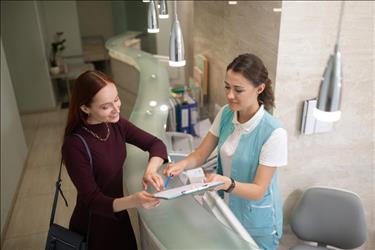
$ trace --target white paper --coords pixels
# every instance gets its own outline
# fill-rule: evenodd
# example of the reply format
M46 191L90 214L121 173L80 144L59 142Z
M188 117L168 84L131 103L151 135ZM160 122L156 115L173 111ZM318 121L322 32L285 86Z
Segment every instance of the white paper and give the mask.
M188 127L189 123L188 122L189 117L188 119L188 109L181 109L181 128L185 128Z
M203 183L203 181L205 177L204 172L202 168L195 168L193 169L187 170L181 173L181 175L185 175L190 183Z
M211 127L211 123L209 119L207 117L207 119L200 121L196 124L194 126L195 131L199 137L203 138L204 137L205 137Z

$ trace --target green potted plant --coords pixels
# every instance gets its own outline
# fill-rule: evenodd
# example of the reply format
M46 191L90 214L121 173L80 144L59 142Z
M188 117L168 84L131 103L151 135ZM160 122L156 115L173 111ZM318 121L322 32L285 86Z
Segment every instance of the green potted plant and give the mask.
M65 48L64 44L66 41L66 39L62 39L63 32L57 32L55 36L55 43L54 41L51 45L50 65L50 72L53 74L58 74L60 71L60 67L58 59L61 55Z

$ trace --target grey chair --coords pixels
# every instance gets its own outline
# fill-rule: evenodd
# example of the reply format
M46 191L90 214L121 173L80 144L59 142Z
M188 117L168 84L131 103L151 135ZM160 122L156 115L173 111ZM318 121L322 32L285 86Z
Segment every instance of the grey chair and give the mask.
M313 187L306 190L292 213L290 222L292 230L298 238L304 241L315 242L316 246L305 244L298 245L291 248L293 250L305 250L328 249L332 249L327 246L331 246L342 249L352 249L360 246L367 240L367 231L364 210L360 199L358 195L349 191L339 189L324 187Z

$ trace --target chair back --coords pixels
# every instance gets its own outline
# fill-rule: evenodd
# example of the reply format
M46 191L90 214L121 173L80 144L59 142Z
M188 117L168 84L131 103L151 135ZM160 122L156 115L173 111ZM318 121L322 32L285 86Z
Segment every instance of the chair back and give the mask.
M351 249L359 247L366 241L367 235L367 231L364 211L362 203L358 195L349 191L339 189L324 187L313 187L306 190L292 213L291 222L291 228L300 240L317 242L321 246L325 246L329 245L343 249Z

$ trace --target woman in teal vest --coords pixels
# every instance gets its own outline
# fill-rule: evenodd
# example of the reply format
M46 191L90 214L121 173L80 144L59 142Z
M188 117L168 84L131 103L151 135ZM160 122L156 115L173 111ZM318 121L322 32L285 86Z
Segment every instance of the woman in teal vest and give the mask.
M217 181L223 181L224 185L217 188L221 192L232 211L256 242L263 249L277 249L282 232L282 206L277 184L278 168L287 164L287 134L278 121L268 112L274 107L274 98L271 81L268 77L268 72L261 59L252 54L242 54L233 60L227 67L224 84L225 92L228 103L220 111L216 117L210 130L199 147L183 160L167 166L164 171L164 175L178 175L184 170L200 166L209 156L217 146L218 156L218 164L217 173L206 177L206 182Z

